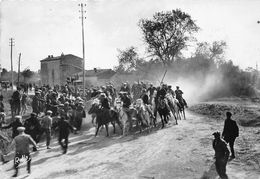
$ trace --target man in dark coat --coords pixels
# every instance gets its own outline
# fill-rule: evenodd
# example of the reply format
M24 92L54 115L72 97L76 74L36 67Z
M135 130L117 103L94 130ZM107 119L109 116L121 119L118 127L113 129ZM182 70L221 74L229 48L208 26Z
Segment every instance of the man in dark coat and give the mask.
M21 91L20 87L17 87L17 90L13 93L12 98L12 103L15 115L19 115L20 114L21 106L21 98L20 89Z
M215 151L215 157L216 161L215 162L216 170L219 175L221 179L228 179L228 177L226 173L226 167L229 156L229 150L228 150L226 142L220 137L220 132L214 132L213 134L215 139L213 141L213 148Z
M35 113L31 113L31 117L25 121L24 125L25 129L25 133L30 135L36 143L38 143L40 138L40 135L42 131L40 123L38 119L37 118L37 114ZM36 151L36 149L34 146L33 151Z
M227 118L226 119L224 125L224 130L223 128L222 136L227 143L229 143L230 148L231 152L231 158L235 158L234 145L235 140L239 135L239 129L237 125L236 121L232 120L231 117L232 116L231 112L227 112L226 115Z
M58 141L61 146L63 150L63 154L67 153L68 143L68 139L70 132L71 129L73 131L77 129L75 128L71 125L69 123L64 117L60 117L59 121L54 126L54 128L58 128L59 132L59 134ZM63 141L64 139L64 143Z
M23 126L22 121L22 117L20 116L15 116L15 121L6 126L2 127L2 129L5 129L12 128L12 138L16 137L19 133L17 130L17 128Z

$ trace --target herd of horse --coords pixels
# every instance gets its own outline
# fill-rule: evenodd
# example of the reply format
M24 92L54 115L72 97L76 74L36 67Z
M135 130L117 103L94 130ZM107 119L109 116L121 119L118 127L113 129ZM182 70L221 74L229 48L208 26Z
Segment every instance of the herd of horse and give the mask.
M164 98L160 96L156 102L153 98L151 105L146 105L142 103L142 99L137 99L135 103L132 103L128 109L123 108L123 103L119 98L115 99L114 105L109 109L103 109L100 104L100 102L98 98L90 101L90 106L88 110L88 114L92 116L92 122L96 127L95 137L97 135L101 126L105 126L106 130L106 135L109 136L108 128L110 123L111 123L114 129L114 134L116 131L116 123L122 131L122 135L128 135L133 127L137 127L141 133L142 131L147 129L149 132L152 128L157 126L157 113L159 114L161 121L161 128L164 128L169 121L171 117L175 119L176 125L178 124L178 120L186 119L185 114L185 105L180 102L170 94L167 94ZM152 115L149 111L153 111Z

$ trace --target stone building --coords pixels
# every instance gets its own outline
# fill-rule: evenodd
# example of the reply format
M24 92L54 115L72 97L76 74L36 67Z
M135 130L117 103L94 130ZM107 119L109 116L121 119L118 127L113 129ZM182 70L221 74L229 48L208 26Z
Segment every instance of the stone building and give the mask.
M76 56L71 54L65 55L62 52L61 56L54 57L50 55L46 58L40 61L41 63L41 84L44 85L48 85L52 86L57 85L65 85L66 83L67 77L70 77L71 75L79 72L82 71L82 58Z

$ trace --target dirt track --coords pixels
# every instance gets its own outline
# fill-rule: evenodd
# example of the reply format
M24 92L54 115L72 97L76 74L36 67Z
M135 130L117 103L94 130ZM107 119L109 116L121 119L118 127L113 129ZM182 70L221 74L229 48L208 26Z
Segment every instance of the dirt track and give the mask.
M40 143L40 151L33 154L32 167L32 173L30 176L24 175L25 171L25 164L20 170L20 178L47 178L122 178L189 178L217 178L213 163L212 136L213 131L222 129L223 122L214 122L202 117L189 112L186 121L180 121L179 125L171 124L166 128L161 130L155 129L150 134L144 133L122 137L115 135L108 138L104 137L104 129L97 138L94 137L94 127L80 135L71 135L69 149L67 155L61 155L61 151L56 141L53 139L52 149L48 150L45 149L44 143ZM258 179L257 171L250 168L246 169L241 162L238 153L238 158L229 163L227 172L230 178L245 178ZM11 161L10 163L2 165L1 177L8 178L13 174Z

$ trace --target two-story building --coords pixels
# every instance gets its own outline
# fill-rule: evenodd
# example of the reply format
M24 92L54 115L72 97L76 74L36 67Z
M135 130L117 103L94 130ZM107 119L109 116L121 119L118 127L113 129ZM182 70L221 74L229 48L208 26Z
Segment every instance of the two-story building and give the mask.
M83 61L82 58L78 57L74 55L70 54L64 55L63 52L60 56L52 57L54 56L50 55L46 58L40 61L41 63L41 84L44 85L48 85L52 86L59 85L65 85L66 83L67 77L69 77L73 74L78 73L82 71L82 66Z

